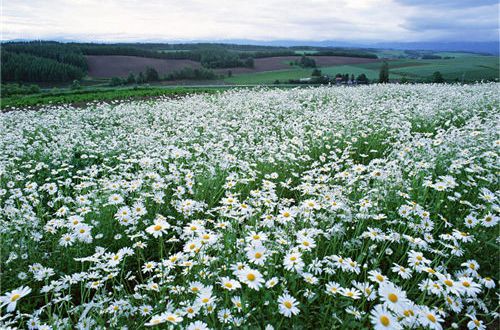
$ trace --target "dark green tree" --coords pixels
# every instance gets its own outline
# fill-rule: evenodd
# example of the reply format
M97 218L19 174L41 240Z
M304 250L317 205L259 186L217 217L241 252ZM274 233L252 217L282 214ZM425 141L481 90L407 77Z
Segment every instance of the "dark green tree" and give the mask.
M318 77L320 77L322 74L321 70L320 70L316 68L312 71L312 72L311 76Z
M136 81L139 84L143 84L145 82L145 78L143 72L141 71L138 75Z
M119 86L123 84L123 80L121 78L117 77L112 77L110 81L109 85L115 87L115 86Z
M445 81L442 75L439 71L437 71L433 73L432 80L433 83L444 83Z
M400 81L402 84L408 84L410 82L406 75L403 75Z
M151 67L147 67L145 71L145 79L147 82L158 81L159 79L159 75L157 71L153 68Z
M368 78L367 77L363 72L362 74L358 75L356 79L359 84L368 84L369 82Z
M381 66L379 74L379 83L388 83L389 81L389 66L387 62L385 60Z
M77 90L81 89L81 86L79 81L77 80L73 80L73 81L70 88L72 90Z
M247 58L244 62L244 66L248 68L253 68L254 66L254 59L251 57Z
M127 84L135 84L136 82L136 78L135 76L131 71L128 76L126 82L127 80Z

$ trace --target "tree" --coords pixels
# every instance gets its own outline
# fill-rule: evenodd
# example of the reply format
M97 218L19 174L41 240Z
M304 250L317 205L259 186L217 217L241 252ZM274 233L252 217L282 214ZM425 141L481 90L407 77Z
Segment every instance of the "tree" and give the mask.
M117 77L112 77L109 84L111 86L117 86L122 85L123 81L121 78Z
M81 86L79 81L78 80L74 80L71 85L70 89L72 90L76 90L81 89Z
M157 71L153 68L151 67L147 67L145 73L145 80L148 82L154 81L158 81L159 79L159 75Z
M369 81L368 80L367 76L363 73L359 75L358 75L356 79L359 84L368 84Z
M302 55L300 60L298 63L301 67L305 68L309 67L314 68L316 67L316 63L314 59L313 58L307 57L304 55Z
M136 82L139 84L141 84L145 82L145 78L143 72L141 71L137 77Z
M433 83L444 83L445 81L442 75L439 71L437 71L433 73L432 80Z
M321 70L320 70L316 68L316 69L313 70L311 76L318 77L320 77L322 74Z
M126 81L128 85L129 84L134 84L136 83L136 79L134 74L131 71L128 76Z
M244 62L244 66L248 68L253 68L254 66L254 59L251 57L247 58Z
M388 83L389 81L389 66L387 62L385 61L384 61L380 69L379 76L379 83Z

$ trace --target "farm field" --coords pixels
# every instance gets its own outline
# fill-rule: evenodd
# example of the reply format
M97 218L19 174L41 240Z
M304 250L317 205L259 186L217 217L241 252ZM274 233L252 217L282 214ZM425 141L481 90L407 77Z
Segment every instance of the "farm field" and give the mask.
M447 55L455 54L456 57L451 59L437 59L433 60L413 59L396 59L388 60L391 79L400 79L404 76L411 81L428 81L435 71L440 71L447 80L451 81L456 79L470 82L486 79L494 80L499 78L500 72L500 62L498 56L480 56L463 53L451 53ZM288 70L272 71L262 73L246 74L225 78L225 81L229 83L267 84L272 83L276 80L289 79L297 79L310 77L311 70L293 68ZM330 65L325 65L320 68L323 74L334 75L338 73L345 74L345 73L357 75L364 73L369 79L374 80L378 79L379 72L381 64L380 60L367 63L361 63Z
M112 329L127 328L221 329L225 328L262 329L403 329L497 328L499 246L498 122L500 115L497 82L467 85L373 85L348 88L239 89L208 94L111 104L97 103L78 108L67 105L48 105L36 111L16 111L0 114L0 216L2 328Z
M38 107L61 104L83 105L102 102L116 102L125 100L142 99L149 99L159 97L176 97L199 93L215 93L232 87L230 86L213 86L205 85L203 86L157 86L125 88L91 88L82 90L70 91L63 90L52 92L52 91L30 95L6 97L1 99L0 110L7 111L25 109L28 107Z
M92 55L86 57L89 68L89 77L106 77L108 78L118 76L125 77L131 72L135 74L145 70L149 66L154 68L162 75L185 67L200 68L200 63L190 60L168 59L158 59L134 56L104 55L102 56ZM254 68L247 68L241 67L217 69L215 71L222 74L226 74L230 69L233 74L250 73L257 73L278 70L282 70L291 68L289 63L301 58L297 56L281 56L277 57L258 58L254 60ZM367 58L336 56L309 56L315 60L318 66L325 66L351 64L357 64L378 62L380 60Z
M175 59L167 59L169 60L132 56L108 55L100 56L94 55L90 55L86 57L89 69L88 74L91 77L100 78L104 77L108 78L113 77L126 77L131 72L135 74L145 71L146 67L151 67L158 71L159 74L164 74L187 67L197 68L201 67L200 63L191 60Z

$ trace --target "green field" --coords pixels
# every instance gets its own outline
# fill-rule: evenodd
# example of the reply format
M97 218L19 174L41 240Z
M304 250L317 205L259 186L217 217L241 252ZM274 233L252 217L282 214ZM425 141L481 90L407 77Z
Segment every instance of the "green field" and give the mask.
M168 96L172 97L198 93L214 93L227 88L223 86L216 87L155 87L123 88L100 88L102 89L93 88L85 90L70 91L46 92L29 95L14 96L2 98L0 102L0 107L3 111L15 108L23 108L31 106L37 106L68 103L69 104L74 104L90 102L149 98L153 97Z
M389 60L390 74L390 79L401 79L403 76L412 81L428 81L436 71L440 71L446 81L451 81L458 80L466 82L470 82L484 80L494 80L499 78L499 57L493 56L484 56L466 53L439 53L440 56L455 56L455 58L449 59L421 60L423 59L401 59ZM286 82L290 79L297 79L310 77L312 69L295 69L243 74L224 79L225 83L240 84L271 84L277 80L281 82ZM338 73L345 74L353 74L356 76L363 73L371 80L377 80L381 63L372 63L344 65L325 67L320 68L323 74L333 76Z
M286 82L290 79L298 79L303 78L310 77L312 70L310 69L296 69L271 71L236 75L232 77L226 78L223 80L227 83L234 84L271 84L278 80L282 82Z

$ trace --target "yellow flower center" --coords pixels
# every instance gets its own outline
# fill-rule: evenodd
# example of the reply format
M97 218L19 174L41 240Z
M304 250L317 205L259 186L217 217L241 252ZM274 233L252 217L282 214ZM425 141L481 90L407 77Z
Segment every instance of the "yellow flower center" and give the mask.
M285 307L289 309L293 308L292 307L292 303L289 301L285 301L284 304Z
M246 276L249 281L253 281L257 278L256 277L254 274L250 273L251 274L247 274L247 276Z
M228 283L225 283L225 286L228 288L232 288L233 286L230 282L226 282Z
M18 300L21 296L20 294L15 294L11 297L10 301L11 299L11 302L14 302Z
M405 310L403 313L406 317L413 316L414 314L413 310Z
M453 282L452 281L447 279L447 280L444 281L444 282L448 287L452 287L453 286Z
M468 281L464 281L463 283L462 281L462 285L465 287L470 287L470 283Z
M160 231L162 228L162 226L160 225L155 225L153 229L156 231Z
M388 298L392 303L396 303L398 300L398 298L396 294L392 293L391 292L388 296Z
M260 259L262 256L262 254L258 252L256 253L255 254L255 259Z
M377 276L376 274L376 279L381 282L385 281L384 280L384 277L382 275L378 274Z
M431 314L427 314L427 319L434 323L436 322L436 318L435 316Z
M388 327L390 324L390 320L387 316L383 315L381 316L380 317L380 321L383 326Z

